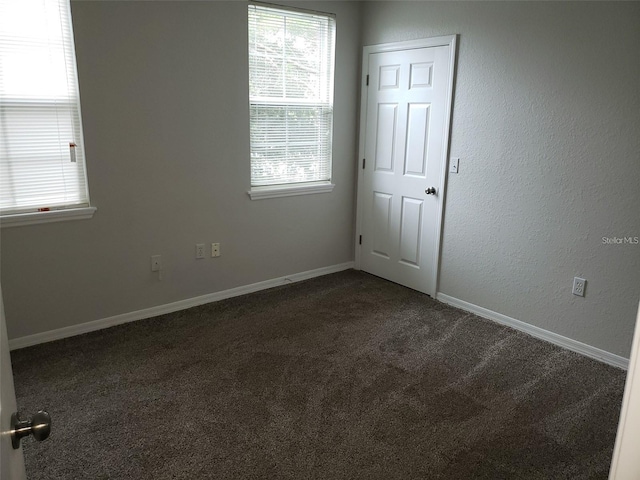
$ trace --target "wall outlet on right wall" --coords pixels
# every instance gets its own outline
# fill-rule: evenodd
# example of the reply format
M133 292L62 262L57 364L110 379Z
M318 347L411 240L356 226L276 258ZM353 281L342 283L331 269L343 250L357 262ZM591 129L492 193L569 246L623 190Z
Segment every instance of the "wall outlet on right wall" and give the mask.
M586 286L587 281L585 279L577 277L574 277L572 293L575 295L583 297L585 296L585 292Z

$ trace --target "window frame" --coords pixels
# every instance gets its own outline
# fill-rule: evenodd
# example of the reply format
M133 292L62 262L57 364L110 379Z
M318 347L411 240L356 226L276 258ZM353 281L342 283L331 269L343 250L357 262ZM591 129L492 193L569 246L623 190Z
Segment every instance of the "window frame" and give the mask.
M247 21L250 22L250 10L252 6L256 6L282 12L293 12L306 15L328 17L333 23L330 32L332 36L331 40L330 65L331 69L329 103L331 110L330 148L328 155L328 162L329 180L300 182L292 181L286 183L267 185L251 185L247 193L252 200L259 200L271 198L294 196L311 194L326 193L332 192L335 186L333 182L333 124L335 116L334 103L335 89L336 38L337 24L336 15L331 13L265 3L249 1L248 6L248 14ZM249 112L253 105L264 105L270 102L251 99L251 91L249 91ZM251 74L251 59L250 55L251 39L249 34L248 41L248 55L249 77ZM297 104L296 100L282 104L288 106ZM254 162L251 156L252 148L250 142L250 163ZM251 112L250 114L250 127L251 131ZM323 106L322 102L316 105Z
M77 70L77 58L75 48L75 41L70 0L60 0L58 11L60 15L60 28L62 32L68 27L68 34L62 36L64 48L72 62L66 61L65 67L67 74L67 87L72 94L69 98L69 106L77 117L77 123L75 127L70 127L74 130L72 150L70 162L81 162L81 166L77 169L79 175L84 177L77 190L80 200L75 202L52 204L34 204L33 206L19 205L13 210L0 212L0 228L87 219L92 218L97 208L91 204L89 189L86 155L84 149L84 137L78 75ZM31 98L17 96L13 98L9 96L5 103L19 105L24 104L51 104L56 109L56 105L64 105L65 101L57 98L44 96ZM60 145L66 144L66 140L60 140ZM12 161L10 157L8 166Z

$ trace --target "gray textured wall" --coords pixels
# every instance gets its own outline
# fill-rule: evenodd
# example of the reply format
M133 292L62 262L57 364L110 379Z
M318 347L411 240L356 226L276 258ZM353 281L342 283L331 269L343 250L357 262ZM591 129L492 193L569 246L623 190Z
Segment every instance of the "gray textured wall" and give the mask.
M451 155L461 157L460 174L448 176L440 292L620 355L628 357L640 292L640 245L603 245L602 237L640 236L640 32L640 2L370 2L363 9L363 41L365 45L460 33L451 145ZM572 277L581 276L588 280L585 299L571 295Z
M72 2L91 199L98 211L92 220L2 229L2 283L10 339L155 306L298 272L353 260L353 225L359 57L359 5L350 3L306 2L301 6L336 13L338 42L335 93L333 179L336 186L333 193L253 201L246 194L250 184L246 2ZM221 242L222 257L195 261L195 243ZM151 254L162 254L165 266L163 282L150 269Z
M440 292L627 357L640 290L640 246L602 244L602 236L639 236L640 132L640 3L615 2L441 2L300 3L304 6L338 13L338 42L333 193L251 202L245 193L249 185L245 2L73 2L90 186L93 203L100 208L93 220L2 229L2 281L10 338L55 329L353 259L354 182L360 52L360 13L362 8L362 45L460 33L451 155L461 157L461 173L448 178ZM222 258L195 261L194 243L222 242ZM149 270L150 254L164 256L165 278L161 283ZM589 279L585 299L570 295L571 281L575 275Z

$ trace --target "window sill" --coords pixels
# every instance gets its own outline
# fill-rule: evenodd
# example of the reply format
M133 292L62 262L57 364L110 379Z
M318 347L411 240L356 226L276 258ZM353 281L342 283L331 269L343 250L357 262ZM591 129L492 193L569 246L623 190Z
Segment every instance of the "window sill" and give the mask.
M255 187L247 192L251 199L252 200L259 200L271 198L294 196L303 195L324 193L328 193L332 191L335 185L328 182L290 186L279 186Z
M60 210L54 210L46 212L41 212L25 213L8 215L0 217L0 226L3 228L47 223L76 220L91 219L96 211L97 207L83 207L79 208Z

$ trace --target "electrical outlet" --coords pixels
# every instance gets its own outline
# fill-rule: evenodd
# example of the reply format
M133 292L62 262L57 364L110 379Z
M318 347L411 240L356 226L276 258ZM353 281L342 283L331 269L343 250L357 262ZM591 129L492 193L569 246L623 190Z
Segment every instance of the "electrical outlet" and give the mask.
M574 277L572 293L575 295L583 297L585 296L585 290L587 281L585 279L577 277Z
M196 244L196 259L204 259L205 257L205 244Z
M220 243L212 243L211 246L211 256L214 257L218 257L221 255L220 248Z
M155 255L151 256L151 270L152 272L159 271L162 269L162 262L161 255Z

